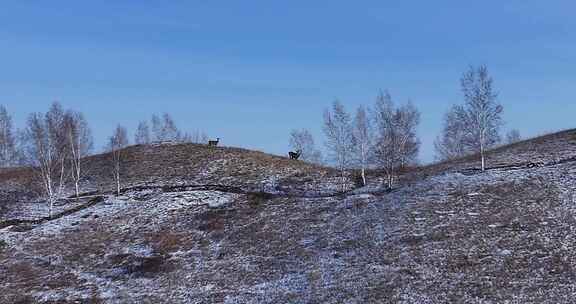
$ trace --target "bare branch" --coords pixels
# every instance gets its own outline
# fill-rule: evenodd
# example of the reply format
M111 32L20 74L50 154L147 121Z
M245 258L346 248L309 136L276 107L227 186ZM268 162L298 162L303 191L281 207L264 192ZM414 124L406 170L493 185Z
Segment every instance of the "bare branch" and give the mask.
M137 130L135 134L135 144L149 144L151 141L150 133L150 129L148 123L145 121L141 121L138 126Z
M375 160L379 167L383 168L387 175L388 183L388 187L392 188L395 176L397 175L397 170L416 162L419 150L420 143L417 137L416 130L420 120L420 115L417 109L410 103L397 108L395 106L390 95L386 92L379 95L377 99L373 115L376 126L376 140L373 151Z
M12 122L12 118L9 114L4 106L0 105L0 167L7 167L14 166L19 162L19 157L17 148L16 143L16 139L14 134Z
M339 101L335 101L332 106L332 111L326 109L324 115L324 132L326 136L326 146L330 154L329 155L336 164L341 174L342 191L344 191L346 182L345 175L345 170L349 168L352 163L353 139L351 120L350 115L346 112L344 106Z

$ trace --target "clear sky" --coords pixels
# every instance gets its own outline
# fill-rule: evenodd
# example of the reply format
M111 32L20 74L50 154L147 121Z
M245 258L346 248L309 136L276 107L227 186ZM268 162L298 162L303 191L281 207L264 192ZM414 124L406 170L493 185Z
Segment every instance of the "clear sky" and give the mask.
M203 129L213 137L220 137L225 145L240 146L280 154L287 152L288 134L292 128L309 128L321 146L321 112L337 97L352 111L359 104L372 104L379 89L387 89L399 103L411 99L423 114L419 134L423 144L420 158L424 163L433 160L433 140L440 130L443 113L452 104L461 102L459 78L469 65L487 64L505 109L506 129L518 128L524 137L576 126L576 32L575 3L571 1L202 1L4 1L0 6L0 103L7 107L20 128L29 112L46 110L51 101L58 100L65 106L84 112L92 126L97 146L101 147L117 122L126 125L132 133L138 122L154 113L170 112L183 130Z

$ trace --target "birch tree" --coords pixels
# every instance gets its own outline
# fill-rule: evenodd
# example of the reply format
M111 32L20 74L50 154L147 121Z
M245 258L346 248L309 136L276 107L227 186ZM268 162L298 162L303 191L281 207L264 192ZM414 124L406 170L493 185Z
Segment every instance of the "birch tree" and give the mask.
M184 142L195 143L197 144L202 143L206 144L207 143L209 139L207 134L198 130L196 130L191 133L186 133L186 134L182 140Z
M356 160L360 168L363 185L366 185L366 170L368 166L369 162L369 152L370 152L373 139L372 138L373 133L371 124L364 106L359 106L356 112L354 119L353 129L354 147L354 151L356 155Z
M76 197L79 197L80 191L80 187L79 185L84 173L82 166L83 159L89 155L93 147L93 141L90 128L82 113L72 111L68 111L64 119L67 141L67 146L69 149L69 155L72 179L74 183Z
M178 142L183 141L181 132L177 127L175 122L169 113L165 113L160 117L154 113L151 120L152 126L152 135L154 141L171 141Z
M381 93L377 98L374 110L374 121L377 127L376 142L374 148L374 154L375 160L379 167L385 171L387 178L387 184L389 188L392 188L394 177L394 170L397 165L395 152L395 148L397 140L396 130L394 124L394 106L390 95L387 91L386 93Z
M195 138L193 142L198 143L207 143L209 139L209 136L204 132L199 131L197 130L194 136Z
M164 140L163 128L163 124L161 119L160 118L160 117L155 114L153 114L151 119L152 135L152 140L155 141L160 141Z
M15 134L13 129L12 118L4 106L0 105L0 167L8 167L16 165L18 162L18 157Z
M393 188L394 180L398 173L398 170L416 161L419 150L420 143L417 137L416 130L419 120L419 113L415 107L409 103L396 109L389 92L379 94L374 108L373 117L376 127L376 141L373 149L375 162L385 171L387 178L387 184L389 188Z
M113 135L109 138L109 142L108 146L111 154L113 170L113 175L116 186L117 195L121 195L121 176L122 166L124 155L124 148L128 146L129 142L126 128L125 128L120 125L118 125L114 131Z
M345 110L344 106L338 101L333 101L332 110L326 109L324 113L324 128L323 128L326 138L326 147L330 153L329 155L336 165L340 172L342 191L345 191L346 187L346 181L345 172L350 166L352 162L353 144L352 124L350 115Z
M497 94L493 88L493 80L489 75L487 68L484 65L478 68L470 67L468 71L464 73L461 79L461 86L465 102L463 109L459 114L466 134L465 139L465 144L479 152L481 160L481 169L485 172L486 165L485 154L486 150L497 144L500 140L499 130L503 123L501 116L503 108L497 101Z
M163 116L163 122L162 129L163 139L161 140L173 141L178 142L176 141L181 141L181 133L177 127L175 122L172 117L168 113L164 113Z
M58 199L63 194L66 180L66 165L69 155L69 150L67 138L67 127L65 121L65 114L63 108L58 102L54 102L46 114L46 122L53 145L54 145L57 159L58 175Z
M442 161L454 159L464 156L470 153L470 148L466 146L466 133L464 123L466 122L459 118L463 117L464 109L461 105L455 105L444 115L443 128L440 135L436 139L434 143L437 159Z
M420 122L420 113L410 101L397 109L395 116L395 127L397 128L398 140L397 144L399 163L399 169L405 169L409 164L414 164L417 160L420 144L418 137L417 139L416 129Z
M151 142L150 138L150 129L148 123L145 121L141 121L138 126L135 135L135 144L148 144Z
M49 216L52 217L54 204L62 195L64 190L66 178L66 162L68 153L66 141L66 127L64 121L64 113L61 107L58 103L54 103L46 114L38 113L34 113L29 116L25 133L25 137L28 157L33 167L37 169L49 206Z
M290 132L289 147L295 151L301 151L300 159L308 162L317 164L321 163L322 157L321 153L316 147L314 139L312 134L306 129L297 130L295 129Z
M193 143L193 136L192 134L188 132L181 133L179 141L182 143Z

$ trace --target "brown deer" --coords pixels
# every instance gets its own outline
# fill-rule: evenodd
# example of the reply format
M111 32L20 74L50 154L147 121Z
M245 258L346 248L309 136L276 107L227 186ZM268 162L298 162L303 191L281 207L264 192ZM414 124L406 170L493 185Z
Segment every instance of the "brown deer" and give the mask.
M289 158L294 160L298 160L301 155L302 151L301 150L297 150L296 152L291 151L287 154L289 154Z
M208 142L208 146L214 146L214 147L218 145L220 138L217 138L217 140L209 140Z

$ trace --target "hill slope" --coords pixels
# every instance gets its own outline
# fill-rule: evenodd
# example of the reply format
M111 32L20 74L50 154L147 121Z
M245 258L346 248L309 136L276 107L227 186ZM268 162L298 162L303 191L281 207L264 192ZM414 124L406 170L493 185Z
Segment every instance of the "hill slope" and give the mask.
M487 151L486 156L487 168L513 167L533 165L539 166L544 165L550 165L565 161L570 161L576 159L576 129L570 129L521 141L510 145L506 145ZM460 170L480 169L480 158L478 154L475 154L458 159L442 162L420 168L421 174L426 175L435 175L445 172L452 172Z
M317 178L330 180L330 170L299 165L312 169L283 174L282 167L293 163L272 157L253 166L272 168L266 173L247 170L239 177L224 172L240 172L229 163L205 177L208 181L254 189L269 174L277 175L288 184L300 185L272 193L240 191L223 188L168 187L127 189L122 197L106 195L90 199L92 206L57 219L39 224L28 223L2 228L0 237L5 243L0 254L0 276L5 278L0 290L0 301L4 303L160 303L572 303L576 272L576 209L574 204L576 164L571 142L564 142L574 133L564 133L548 139L522 143L494 151L493 155L504 165L481 174L471 174L467 171L474 163L459 162L453 169L445 168L389 193L359 189L344 195L335 195L326 191L321 195L306 195L302 185ZM170 179L136 179L130 184L181 183L180 173L174 173ZM534 167L516 165L551 158L549 152L563 157ZM185 184L207 184L193 174L183 175ZM172 162L167 166L158 165L157 169L179 172ZM134 157L134 173L142 161ZM158 161L172 154L167 149ZM273 168L275 161L284 164Z
M213 147L197 144L185 144L163 143L158 144L130 146L122 151L122 179L123 187L130 187L138 185L214 184L233 185L251 188L272 178L282 180L305 175L310 178L322 178L334 172L331 169L264 153L237 148L219 147ZM111 154L106 153L89 157L83 160L83 169L85 178L82 183L83 189L106 191L114 189ZM14 184L22 184L25 179L30 177L31 173L22 169L0 170L0 180Z
M180 187L189 186L198 188L209 187L244 192L264 192L296 195L331 195L339 189L336 181L338 177L336 172L332 169L265 153L237 148L221 147L209 147L205 145L164 143L158 144L130 146L122 151L122 174L121 182L123 190L169 187ZM37 177L28 169L11 169L0 171L0 207L4 206L4 210L0 209L0 220L19 218L37 218L48 214L48 205L41 201L42 190L34 181ZM80 183L84 194L110 194L115 188L112 171L112 161L109 153L87 157L83 162L84 180ZM74 202L60 202L56 207L61 211L75 207ZM73 195L73 187L69 184L66 190L67 195ZM353 185L349 182L348 189Z

